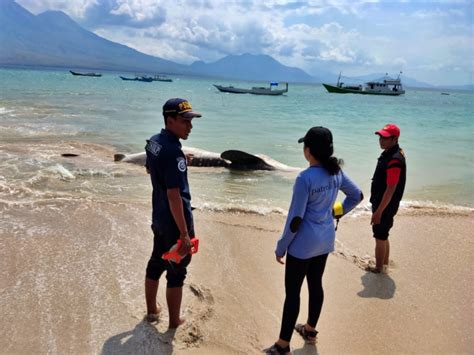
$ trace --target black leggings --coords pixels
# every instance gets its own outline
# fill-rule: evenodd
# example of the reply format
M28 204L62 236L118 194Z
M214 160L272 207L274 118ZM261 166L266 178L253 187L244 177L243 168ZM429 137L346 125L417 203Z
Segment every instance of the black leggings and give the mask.
M280 334L281 339L290 342L298 316L300 307L300 290L305 277L307 278L309 297L308 315L307 322L311 327L316 327L322 308L324 297L324 292L322 286L322 277L324 272L328 254L322 255L308 259L299 259L288 254L286 259L285 278L285 286L286 296L284 305L281 329Z

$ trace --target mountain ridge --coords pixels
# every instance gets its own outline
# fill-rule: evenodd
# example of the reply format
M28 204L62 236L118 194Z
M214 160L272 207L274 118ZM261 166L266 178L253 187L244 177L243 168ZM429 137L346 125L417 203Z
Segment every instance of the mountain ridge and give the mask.
M251 81L283 81L309 83L336 82L337 75L321 71L320 76L312 76L300 68L285 66L272 57L264 54L251 54L229 55L210 63L197 61L189 65L181 64L142 53L125 45L108 40L82 27L62 11L47 11L35 16L13 0L0 0L0 45L9 50L0 50L0 66L9 67L39 67L90 70L140 72L203 76L218 78ZM436 86L403 76L401 81L408 87L445 88L472 90L473 85L457 86L452 85ZM375 73L349 78L355 80L372 80L380 78L383 74Z
M313 82L314 78L300 69L287 67L268 56L255 56L243 55L247 60L241 63L234 63L230 69L228 65L220 65L207 64L203 62L192 65L181 64L145 54L124 45L107 40L83 28L62 11L47 11L37 15L33 15L14 1L3 0L0 5L0 42L8 51L0 51L0 65L7 66L56 67L117 71L142 72L158 72L170 74L194 75L222 77L246 80L280 80ZM218 61L219 63L232 61L239 56L229 56ZM259 60L264 57L267 64L271 62L270 69L266 69ZM249 63L249 58L253 58L253 63Z
M35 16L16 3L7 1L1 3L0 10L0 42L9 51L0 51L0 64L7 65L14 65L89 68L133 71L140 70L154 70L158 68L169 73L180 72L187 73L187 66L144 54L126 46L105 39L81 27L66 14L60 11L48 11Z
M206 63L202 61L198 61L191 64L191 70L200 75L206 75L215 77L232 78L243 80L262 80L271 81L275 80L284 81L309 82L314 82L318 79L298 68L285 66L270 56L266 55L254 55L247 53L239 55L229 55L211 63ZM229 77L229 68L233 69L233 75ZM262 66L268 71L262 73Z

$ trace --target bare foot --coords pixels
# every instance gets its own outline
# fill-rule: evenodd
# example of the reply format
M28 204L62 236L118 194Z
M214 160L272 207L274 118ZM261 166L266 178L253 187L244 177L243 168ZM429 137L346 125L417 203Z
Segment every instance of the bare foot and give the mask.
M183 318L179 318L178 322L172 322L170 321L169 325L169 329L175 329L177 328L184 323L185 323L185 319Z
M157 306L153 312L147 312L149 313L145 316L145 320L148 322L152 323L159 322L159 320L161 313L161 307L159 306Z
M145 316L145 320L150 323L155 323L159 322L160 314L158 313L159 314L150 313Z
M371 272L377 274L381 273L382 271L383 270L374 266L367 266L365 269L366 271Z

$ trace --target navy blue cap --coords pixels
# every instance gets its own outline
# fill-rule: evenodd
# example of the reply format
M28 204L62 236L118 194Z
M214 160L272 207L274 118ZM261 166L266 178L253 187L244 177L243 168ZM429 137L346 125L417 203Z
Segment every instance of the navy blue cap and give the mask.
M179 98L172 98L165 103L163 107L163 115L171 114L174 115L179 115L187 119L191 119L195 117L199 117L203 116L200 113L194 112L192 110L191 104L187 100Z

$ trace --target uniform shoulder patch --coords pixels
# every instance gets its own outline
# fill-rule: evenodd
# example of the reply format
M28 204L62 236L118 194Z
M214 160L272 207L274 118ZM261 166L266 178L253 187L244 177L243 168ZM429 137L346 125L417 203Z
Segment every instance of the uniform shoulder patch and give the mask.
M155 141L151 140L147 140L147 144L145 147L146 150L152 154L156 156L158 156L162 148L162 145Z
M177 159L177 166L179 171L184 172L186 171L187 165L186 167L186 162L185 158L181 157L180 157L178 158Z

